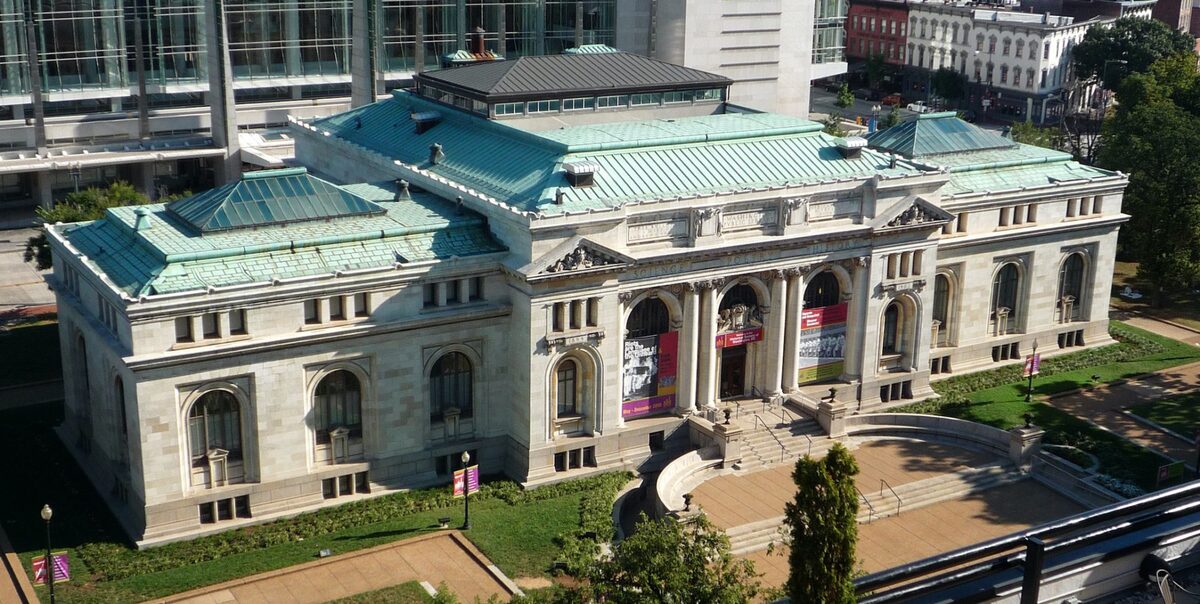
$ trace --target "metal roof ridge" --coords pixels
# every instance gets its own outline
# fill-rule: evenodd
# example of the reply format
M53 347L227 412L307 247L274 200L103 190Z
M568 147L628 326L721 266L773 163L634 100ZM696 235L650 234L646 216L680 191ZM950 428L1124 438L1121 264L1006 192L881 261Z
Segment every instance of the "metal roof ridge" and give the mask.
M967 164L950 167L950 173L960 173L1012 167L1030 166L1042 164L1057 163L1067 163L1072 161L1070 157L1052 156L1043 156L1032 158L1024 158L1011 160L988 162L977 164Z
M657 137L652 138L594 143L566 144L566 152L573 154L594 152L627 150L700 143L735 142L772 137L814 133L822 130L822 125L815 123L808 124L732 132L721 132Z

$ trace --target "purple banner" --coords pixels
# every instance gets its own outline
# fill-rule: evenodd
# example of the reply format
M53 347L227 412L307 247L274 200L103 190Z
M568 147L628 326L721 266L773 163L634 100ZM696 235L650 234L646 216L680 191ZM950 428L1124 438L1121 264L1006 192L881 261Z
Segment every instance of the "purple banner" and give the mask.
M634 418L661 412L668 411L674 406L674 394L651 397L647 399L641 399L622 403L622 418L627 419Z

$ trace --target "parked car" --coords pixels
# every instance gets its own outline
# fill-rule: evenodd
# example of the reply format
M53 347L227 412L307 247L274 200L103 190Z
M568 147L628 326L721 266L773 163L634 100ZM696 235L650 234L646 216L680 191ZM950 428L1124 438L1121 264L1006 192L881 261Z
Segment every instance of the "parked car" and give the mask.
M907 105L907 109L915 113L921 114L931 112L933 109L922 101L917 101Z
M880 91L866 88L855 89L853 93L855 97L869 101L879 101L882 95Z
M882 101L882 105L892 107L897 107L902 105L902 98L900 94L894 93L883 97Z

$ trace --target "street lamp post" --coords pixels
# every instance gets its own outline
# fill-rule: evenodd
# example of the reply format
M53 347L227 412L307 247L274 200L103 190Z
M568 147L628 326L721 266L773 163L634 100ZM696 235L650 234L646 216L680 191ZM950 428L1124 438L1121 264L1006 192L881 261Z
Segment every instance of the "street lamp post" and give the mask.
M881 107L878 103L872 106L872 116L871 127L870 131L873 132L879 129L878 123Z
M78 193L81 175L81 165L78 161L71 166L69 172L71 177L72 177L74 185L74 192Z
M1032 345L1032 354L1030 358L1027 394L1026 393L1025 402L1032 402L1033 391L1034 369L1037 362L1037 356L1038 342L1036 338Z
M469 530L471 526L469 514L469 507L470 485L468 464L471 458L469 451L464 451L461 456L464 474L463 479L464 509L464 523L461 530Z
M55 604L54 579L55 581L55 566L52 555L50 532L50 523L53 515L53 511L48 504L45 504L40 512L40 516L44 520L46 528L46 552L45 565L50 604Z

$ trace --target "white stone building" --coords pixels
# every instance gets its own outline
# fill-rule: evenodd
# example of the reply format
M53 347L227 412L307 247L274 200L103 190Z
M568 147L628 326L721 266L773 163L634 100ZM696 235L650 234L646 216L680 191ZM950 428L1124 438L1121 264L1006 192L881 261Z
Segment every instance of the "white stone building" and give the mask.
M391 491L447 482L462 451L473 451L485 474L504 474L529 486L613 469L654 470L680 452L682 415L766 398L807 414L833 385L839 408L851 414L922 399L935 377L1019 361L1038 341L1044 354L1109 342L1106 309L1126 177L1077 164L1064 154L1015 143L939 113L860 139L834 140L814 122L775 114L746 112L728 103L728 79L623 53L522 58L419 76L417 89L330 118L292 122L302 169L267 171L173 204L111 209L96 223L50 226L67 396L62 438L135 541L153 544Z
M1108 23L1113 19L1100 18L1078 21L1071 17L988 9L930 0L909 2L908 65L922 71L928 78L939 68L950 68L968 79L971 98L969 106L981 109L990 115L1043 123L1056 121L1062 114L1064 87L1070 82L1071 50L1091 27Z

